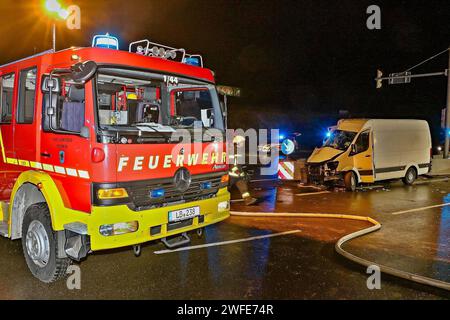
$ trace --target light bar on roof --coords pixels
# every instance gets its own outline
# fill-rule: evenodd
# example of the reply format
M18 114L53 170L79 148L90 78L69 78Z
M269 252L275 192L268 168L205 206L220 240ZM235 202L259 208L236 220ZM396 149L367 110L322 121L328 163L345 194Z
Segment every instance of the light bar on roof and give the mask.
M117 37L111 36L107 33L106 35L98 35L94 36L92 44L92 47L103 48L110 49L119 50L119 41Z
M164 59L171 60L196 66L203 67L203 60L201 55L193 55L187 54L185 49L181 48L175 48L153 42L149 40L145 39L134 42L129 45L129 52L138 54L146 56L156 57Z

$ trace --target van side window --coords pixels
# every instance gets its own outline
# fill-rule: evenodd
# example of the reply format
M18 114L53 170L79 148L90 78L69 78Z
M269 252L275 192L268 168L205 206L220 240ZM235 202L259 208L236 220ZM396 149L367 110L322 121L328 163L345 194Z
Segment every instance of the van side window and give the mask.
M0 123L7 124L11 123L12 119L12 108L13 98L15 83L15 73L11 74L5 75L1 78L0 86L1 84L1 116Z
M31 69L23 70L20 72L19 91L19 99L17 115L17 123L24 124L29 124L33 123L34 119L35 98L36 92L36 77L37 71L36 67Z
M370 141L370 131L364 131L366 132L362 132L358 137L355 144L356 150L356 154L358 154L366 151L369 149Z

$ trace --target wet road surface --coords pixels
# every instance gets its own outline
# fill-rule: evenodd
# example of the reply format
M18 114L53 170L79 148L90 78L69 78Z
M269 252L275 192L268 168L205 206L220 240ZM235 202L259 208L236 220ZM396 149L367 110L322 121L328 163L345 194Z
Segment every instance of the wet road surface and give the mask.
M366 222L348 220L303 218L259 218L233 217L222 223L207 228L203 237L192 236L192 246L258 237L257 240L232 243L207 248L156 255L155 251L166 249L161 243L144 245L141 257L135 258L131 249L125 249L95 253L81 263L81 290L68 290L64 281L49 285L43 284L33 278L28 271L22 254L20 241L13 242L0 238L0 299L7 299L449 299L449 292L382 275L382 290L369 290L366 285L367 275L364 268L349 261L335 253L334 244L342 236L369 226ZM383 224L382 230L344 245L346 250L373 261L450 282L450 206L410 212L403 211L450 202L450 183L440 182L409 187L395 184L388 188L350 193L338 192L303 195L317 190L299 187L294 183L280 185L262 182L254 185L256 194L264 200L256 206L245 207L239 202L233 203L233 210L261 212L304 212L350 214L373 217ZM296 230L300 232L264 238L271 235Z

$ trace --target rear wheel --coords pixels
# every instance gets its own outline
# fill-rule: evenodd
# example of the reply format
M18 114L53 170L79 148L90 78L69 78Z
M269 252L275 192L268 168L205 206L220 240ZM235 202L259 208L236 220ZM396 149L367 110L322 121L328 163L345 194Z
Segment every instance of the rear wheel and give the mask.
M405 185L412 185L415 181L417 178L417 172L415 168L414 167L410 167L407 171L405 176L402 180Z
M356 174L352 171L348 172L347 172L344 177L344 182L346 190L350 192L355 192L357 187L357 179Z
M62 278L66 275L66 271L71 262L70 258L57 259L57 251L58 253L56 234L52 229L49 210L45 203L41 203L30 206L27 210L25 214L22 226L22 246L26 262L32 274L41 281L46 283L50 283Z

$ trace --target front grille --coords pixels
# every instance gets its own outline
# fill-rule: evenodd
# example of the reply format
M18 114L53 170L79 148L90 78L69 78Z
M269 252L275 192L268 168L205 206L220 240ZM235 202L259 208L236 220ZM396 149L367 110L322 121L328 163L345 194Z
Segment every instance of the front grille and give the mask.
M221 186L221 178L224 172L211 174L197 175L192 176L192 181L190 187L183 193L179 192L173 182L173 178L151 180L145 181L137 181L130 183L119 184L119 187L125 188L132 202L132 209L137 211L152 208L162 207L173 204L189 202L207 199L215 196ZM164 189L165 193L164 197L158 198L151 198L150 194L152 190L156 190L157 189ZM202 183L210 183L211 188L202 190Z
M308 181L309 183L318 184L322 184L323 182L323 169L322 165L313 164L309 164L311 165L308 165Z
M175 223L171 223L167 225L167 230L168 232L184 228L190 226L192 226L193 222L193 219L188 219L190 220L187 220Z
M322 175L322 166L320 165L310 165L308 166L309 174L314 176L318 176Z

